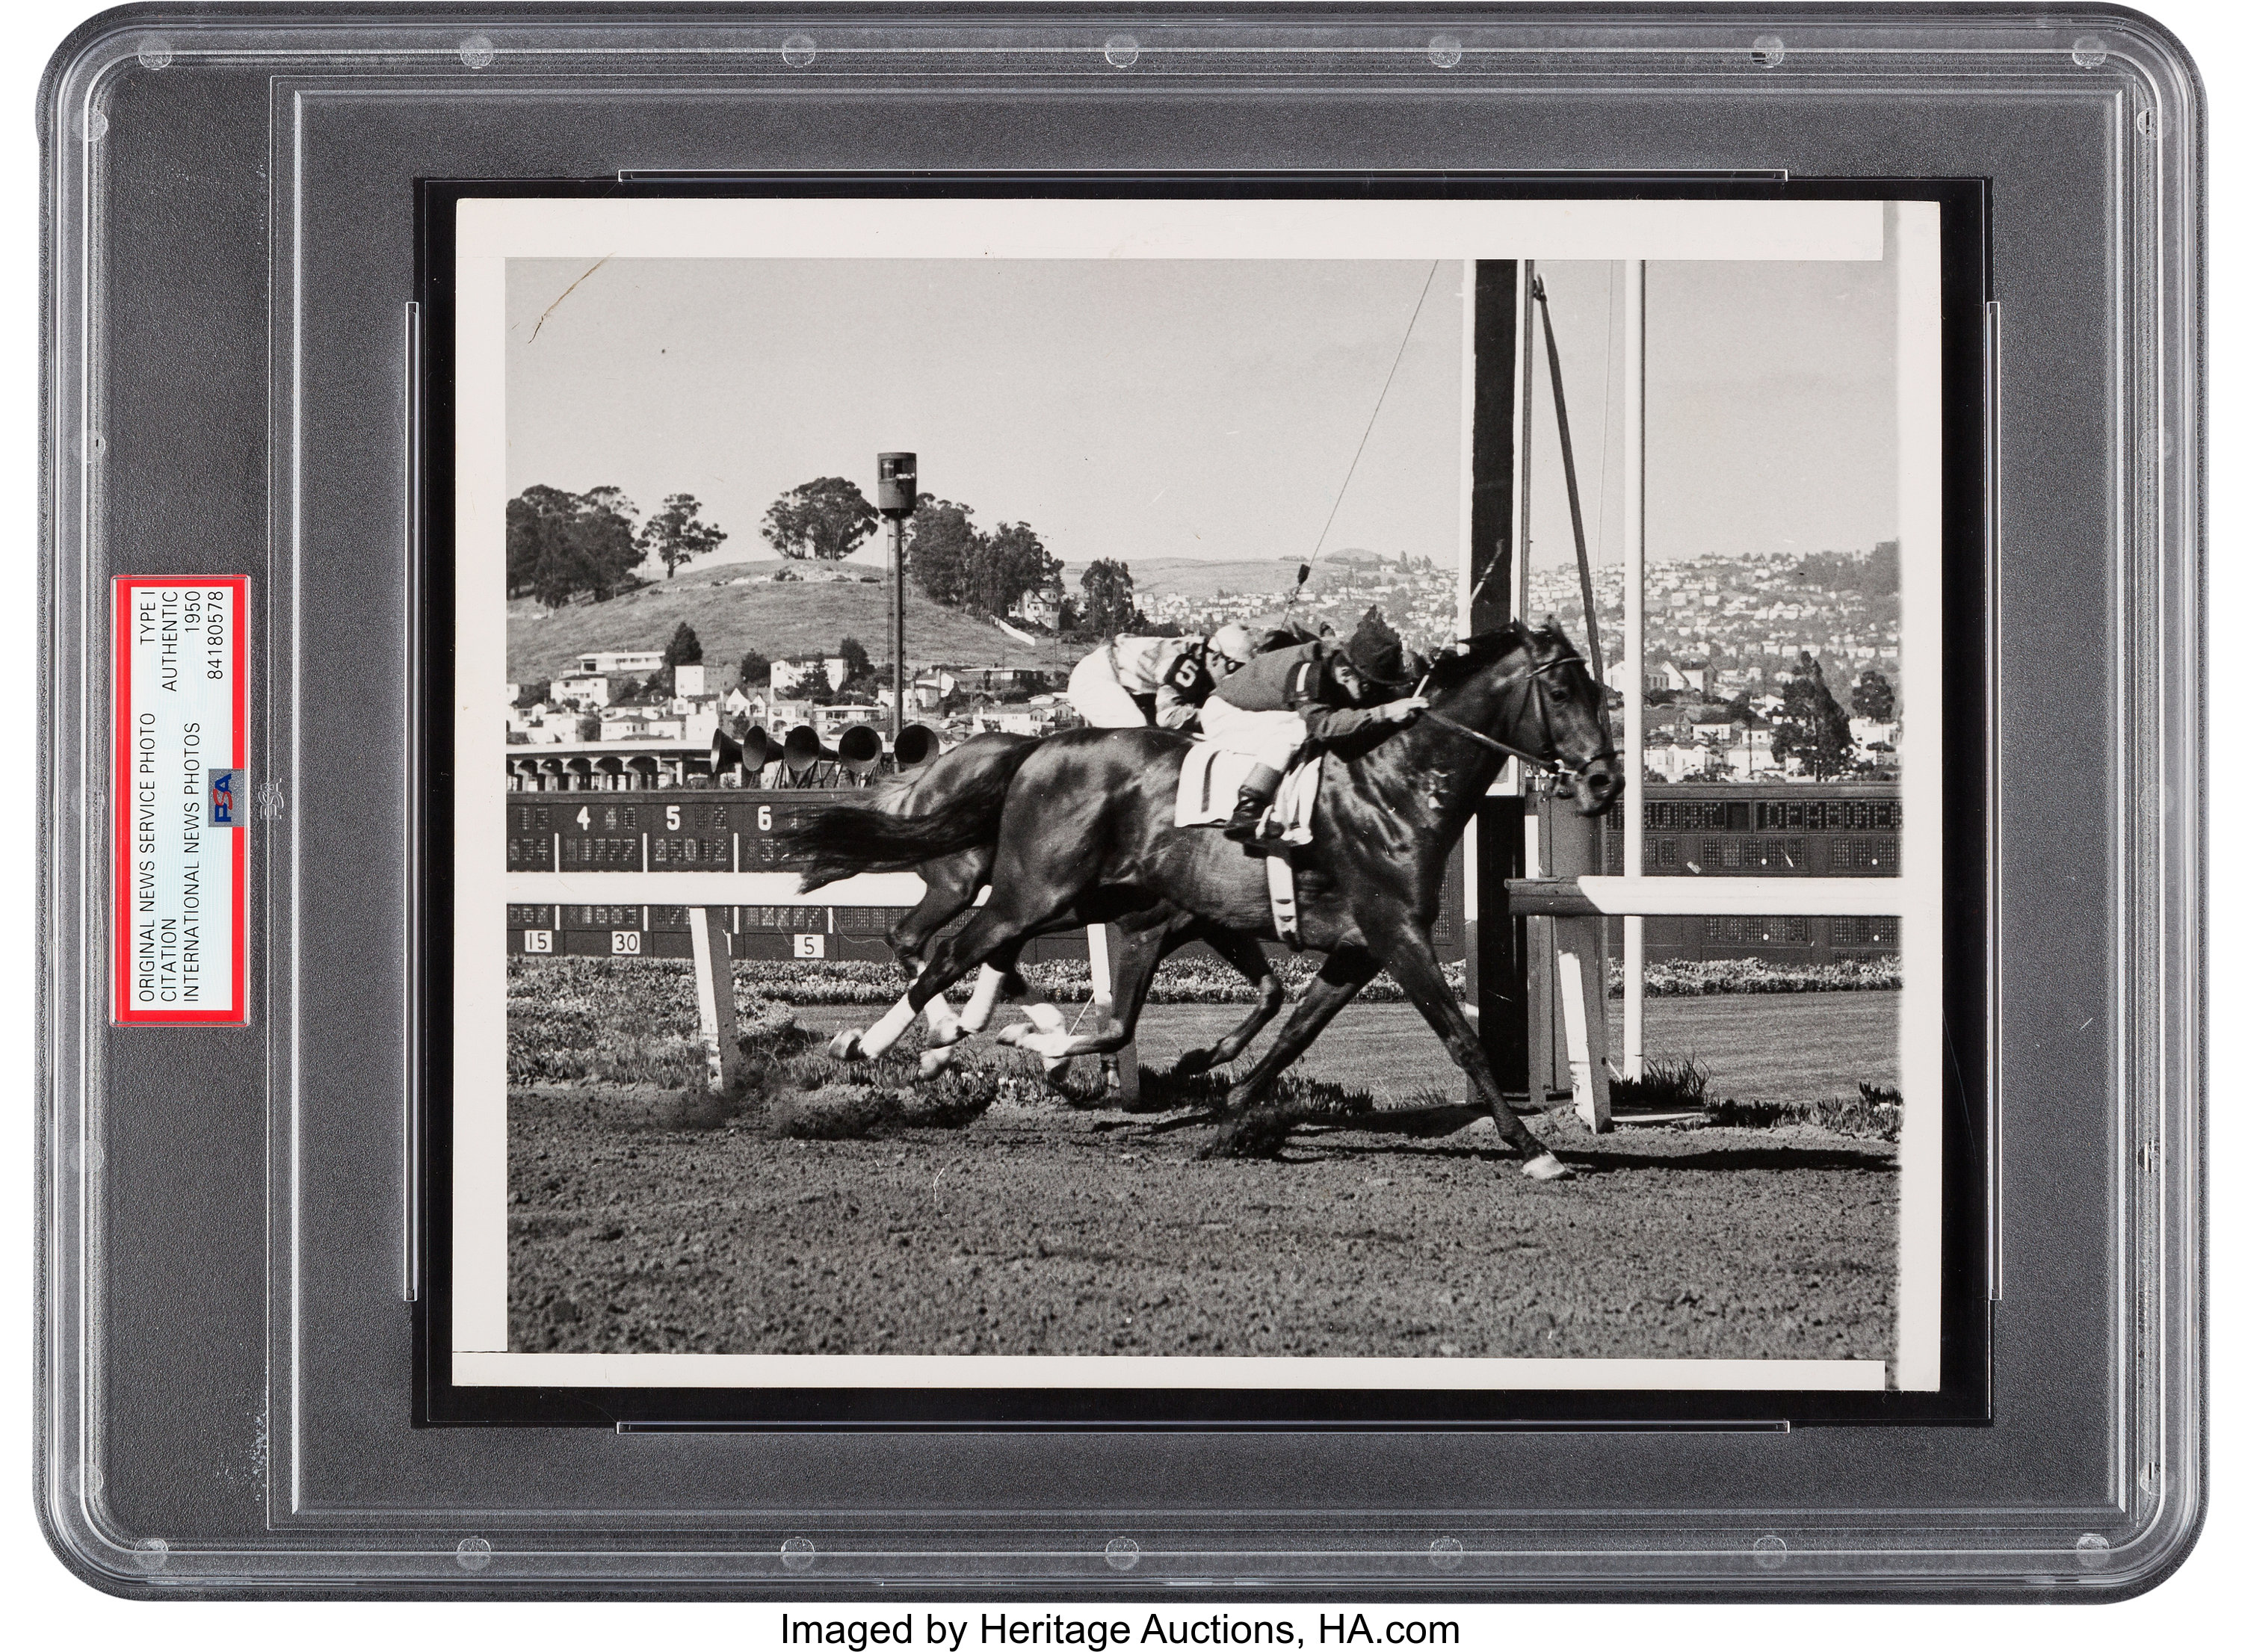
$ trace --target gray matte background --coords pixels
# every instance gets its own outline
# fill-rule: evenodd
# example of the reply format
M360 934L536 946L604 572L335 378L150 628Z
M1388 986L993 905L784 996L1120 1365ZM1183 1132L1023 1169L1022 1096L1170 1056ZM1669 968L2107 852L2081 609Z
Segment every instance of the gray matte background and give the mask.
M1751 20L1722 18L1720 60L1662 59L1629 97L1596 96L1579 60L1345 63L1300 56L1257 74L1206 57L1110 69L1079 23L1076 57L841 58L822 19L820 62L789 71L768 53L780 27L742 23L760 57L678 66L506 56L476 73L453 53L467 24L420 19L417 57L195 58L185 19L94 25L57 59L57 126L90 88L108 124L90 157L95 478L85 545L64 524L48 592L57 668L49 749L65 760L95 732L85 806L101 820L102 686L61 671L74 646L104 647L97 598L113 572L257 574L257 779L284 788L257 841L258 1024L245 1032L108 1032L66 966L48 988L50 1165L71 1180L70 1086L90 1083L93 1525L121 1544L331 1547L419 1549L379 1575L464 1579L448 1554L459 1536L557 1551L556 1528L698 1528L765 1558L697 1581L780 1580L778 1538L817 1539L817 1579L1029 1577L1090 1588L1190 1578L1500 1589L1539 1574L1513 1563L1430 1571L1426 1541L1657 1548L1669 1527L1728 1556L1674 1570L1689 1586L1840 1583L1806 1550L1894 1542L1927 1525L2047 1551L2007 1569L2064 1574L2078 1533L2169 1545L2193 1435L2158 1406L2185 1402L2189 1303L2134 1294L2127 1281L2192 1230L2151 1226L2150 1199L2194 1187L2193 1117L2160 1087L2192 1077L2191 1046L2156 1052L2197 988L2182 973L2159 1024L2145 1018L2194 913L2191 824L2193 708L2193 541L2158 539L2192 519L2192 407L2158 434L2137 288L2154 275L2185 316L2190 244L2126 264L2111 244L2146 202L2185 200L2157 152L2197 141L2190 71L2108 15L2014 31L2015 54L1750 64ZM408 1428L409 1307L400 1300L410 685L405 305L412 296L413 177L610 176L621 168L1790 168L1796 175L1990 175L2004 365L2000 626L2005 1275L1995 1328L1997 1421L1990 1428L1818 1429L1782 1435L689 1435ZM48 890L59 932L99 913L73 892L84 831L57 834ZM57 517L76 512L76 411L66 386L51 398ZM1274 1549L1287 1529L1307 1548L1394 1550L1315 1568L1178 1551ZM1065 1549L1049 1562L954 1566L933 1549ZM569 1566L522 1559L474 1579L558 1587ZM1789 1534L1789 1573L1755 1571L1748 1546L1765 1530ZM1125 1531L1148 1552L1125 1580L1103 1563L1106 1538ZM2068 43L2089 30L2127 50L2082 69ZM158 71L131 56L152 27L181 54ZM71 268L63 259L49 319L68 343ZM502 47L531 41L519 12L481 30ZM279 1562L316 1583L343 1561ZM2179 865L2144 863L2160 825ZM836 1550L922 1550L851 1563Z

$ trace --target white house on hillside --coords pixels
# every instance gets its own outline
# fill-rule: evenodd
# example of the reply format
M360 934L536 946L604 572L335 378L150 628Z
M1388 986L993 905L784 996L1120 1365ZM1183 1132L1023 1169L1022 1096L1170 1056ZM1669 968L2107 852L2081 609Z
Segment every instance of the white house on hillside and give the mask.
M845 660L835 657L808 657L772 661L770 686L773 694L782 695L796 691L822 672L831 689L837 692L846 679L847 669Z
M1050 629L1057 626L1060 618L1064 594L1063 585L1055 581L1046 586L1023 593L1011 610L1011 616L1022 623Z
M664 663L661 651L642 652L595 652L579 655L574 670L580 675L602 675L622 672L641 672L659 669Z

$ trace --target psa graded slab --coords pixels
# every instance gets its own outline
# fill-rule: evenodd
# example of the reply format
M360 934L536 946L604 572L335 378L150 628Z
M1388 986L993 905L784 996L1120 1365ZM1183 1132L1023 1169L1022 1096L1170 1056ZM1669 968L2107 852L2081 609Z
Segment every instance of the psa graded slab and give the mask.
M1131 1593L2118 1595L2175 1565L2200 1509L2198 840L2198 89L2184 53L2134 18L1816 10L1741 35L1725 15L1157 13L1120 36L1070 16L970 10L864 21L517 10L500 27L333 9L111 15L64 46L50 73L47 757L83 813L48 832L42 1507L58 1550L101 1587L139 1592ZM210 346L191 363L147 341L191 302Z

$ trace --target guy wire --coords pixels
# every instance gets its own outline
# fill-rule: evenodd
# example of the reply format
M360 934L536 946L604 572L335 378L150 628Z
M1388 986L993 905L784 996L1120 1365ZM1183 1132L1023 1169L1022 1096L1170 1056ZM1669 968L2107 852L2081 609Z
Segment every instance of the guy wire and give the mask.
M1406 325L1400 345L1332 507L1305 567L1312 571L1335 518L1399 369L1415 324L1440 264L1436 259L1430 267ZM1288 610L1307 575L1305 571L1285 605Z

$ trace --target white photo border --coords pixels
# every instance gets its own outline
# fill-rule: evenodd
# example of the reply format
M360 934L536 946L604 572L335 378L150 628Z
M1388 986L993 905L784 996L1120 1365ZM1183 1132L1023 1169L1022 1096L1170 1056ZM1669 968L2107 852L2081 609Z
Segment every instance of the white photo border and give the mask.
M454 774L451 929L450 1361L455 1386L498 1388L1096 1388L1930 1391L1939 1389L1943 1240L1942 700L1943 422L1938 205L1869 199L1353 199L701 197L659 199L507 196L456 201L453 418ZM1903 637L1911 703L1933 709L1910 724L1901 876L1822 894L1797 880L1725 880L1716 903L1697 885L1634 876L1583 880L1610 913L1693 910L1864 911L1900 915L1903 973L1900 1047L1902 1093L1930 1102L1910 1109L1901 1139L1896 1349L1889 1371L1883 1360L1532 1359L1137 1356L635 1354L515 1353L507 1344L507 883L489 872L506 835L501 793L473 779L502 768L506 609L506 265L514 257L642 258L1558 259L1630 261L1898 261L1899 526ZM1640 797L1640 752L1628 751L1629 785Z

